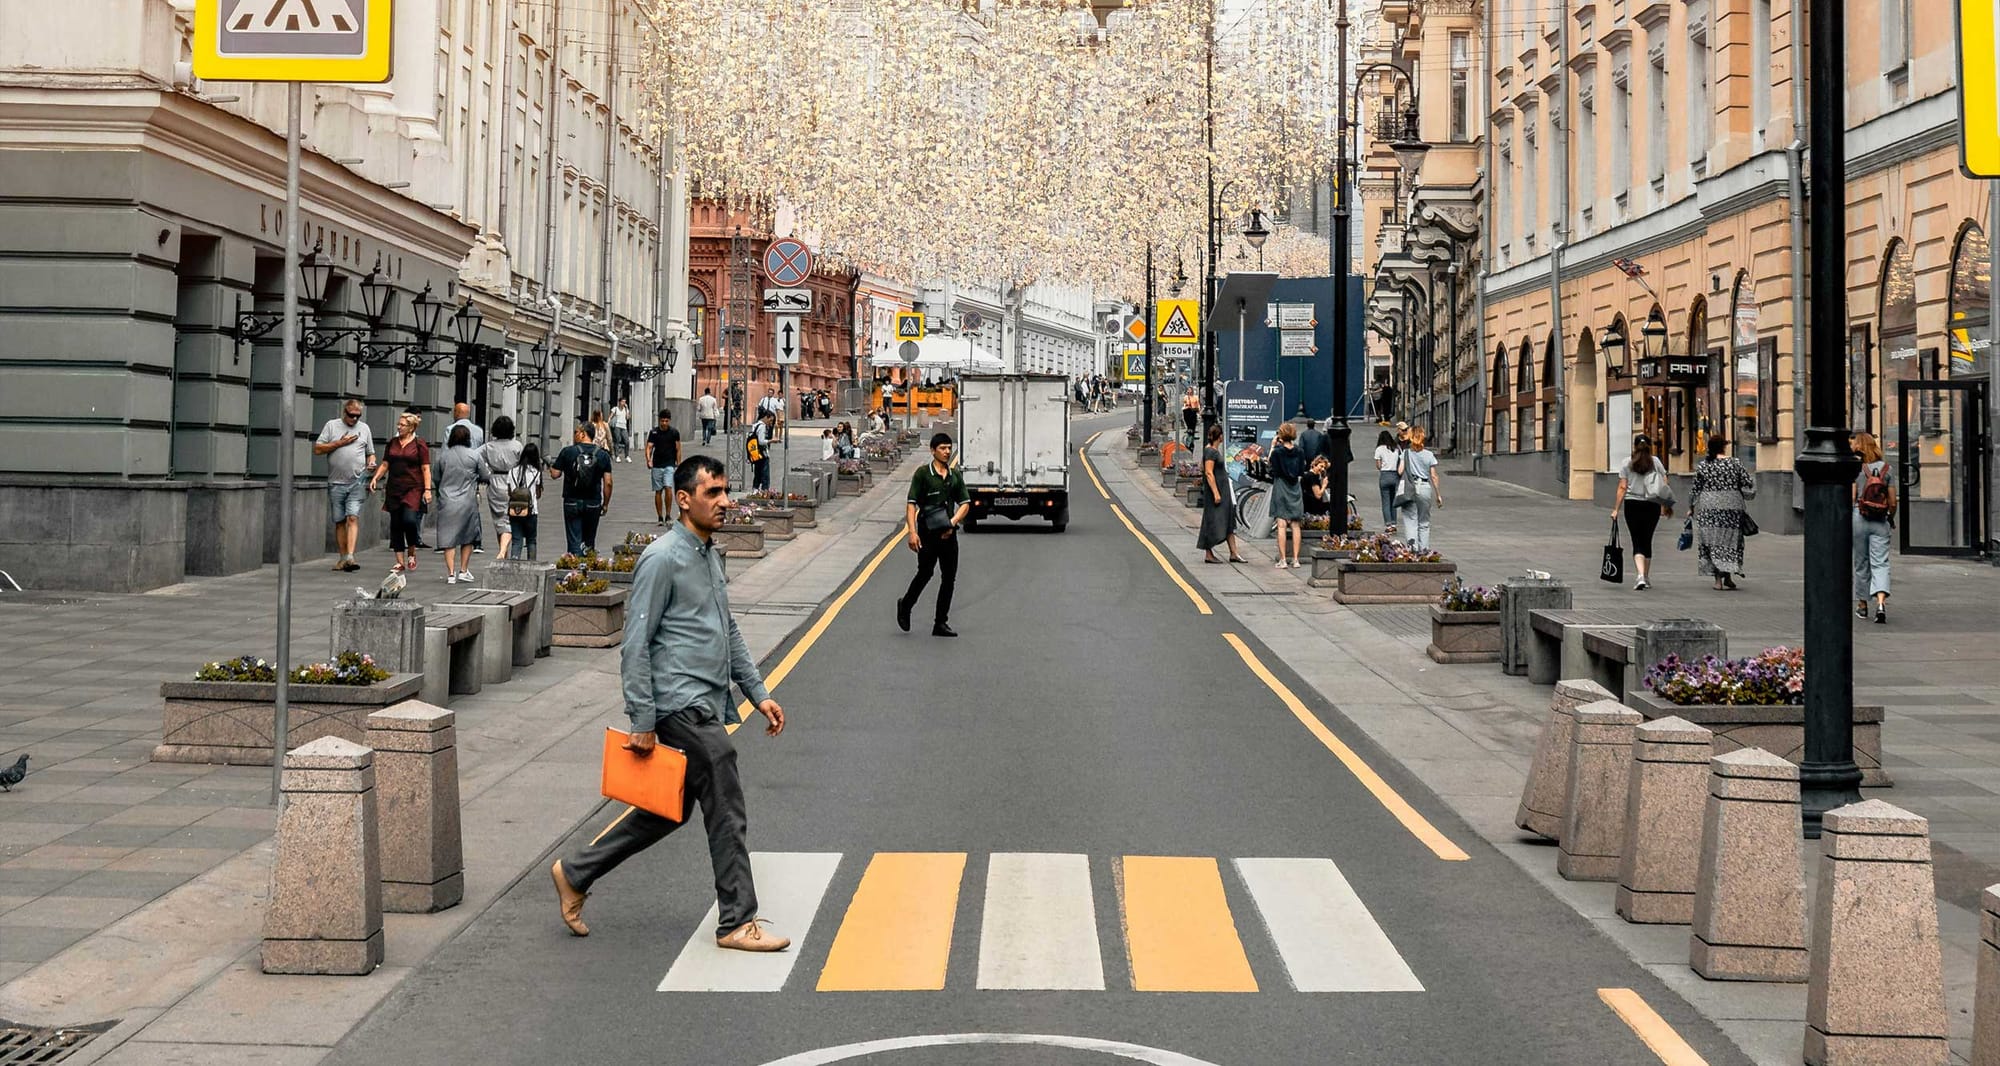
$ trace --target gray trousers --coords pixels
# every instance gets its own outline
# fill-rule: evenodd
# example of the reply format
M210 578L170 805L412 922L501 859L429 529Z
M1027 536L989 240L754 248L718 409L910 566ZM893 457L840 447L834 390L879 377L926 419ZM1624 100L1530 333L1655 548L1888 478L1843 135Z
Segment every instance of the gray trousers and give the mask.
M747 813L737 765L737 754L722 722L697 722L684 712L661 718L656 727L658 743L682 750L687 755L684 814L692 816L692 806L699 804L706 830L719 908L718 937L726 934L757 916L758 909L747 842ZM628 859L668 836L683 825L635 808L628 808L606 829L562 861L565 874L573 887L581 891Z

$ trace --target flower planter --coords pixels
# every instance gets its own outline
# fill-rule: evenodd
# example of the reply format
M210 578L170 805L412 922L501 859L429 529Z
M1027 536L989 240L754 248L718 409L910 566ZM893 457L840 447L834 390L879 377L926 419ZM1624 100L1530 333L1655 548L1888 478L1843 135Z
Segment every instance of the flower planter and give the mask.
M1501 648L1499 611L1447 611L1434 604L1430 608L1432 637L1427 653L1432 660L1441 663L1478 663L1499 661Z
M151 761L243 765L271 765L275 717L275 684L254 682L170 681L161 684L163 701L162 740L150 755ZM423 685L423 674L398 673L381 682L365 686L291 684L288 689L288 745L294 747L329 735L364 744L367 715L417 695Z
M1193 484L1184 485L1181 490L1184 504L1191 509L1199 509L1202 505L1203 487L1197 482Z
M1175 483L1180 476L1170 467L1162 469L1160 474L1162 487L1171 489L1175 487Z
M894 459L869 458L867 462L870 472L877 475L885 476L893 473L900 463Z
M791 512L780 509L769 510L759 509L752 511L752 515L763 529L765 538L788 541L794 537L794 522Z
M836 486L837 494L841 496L858 496L866 490L866 475L841 473L836 475Z
M610 647L622 643L628 589L614 587L602 593L556 593L552 641L555 645L573 647Z
M1723 754L1750 746L1763 749L1797 764L1804 756L1804 707L1799 705L1760 706L1742 705L1677 705L1644 690L1626 692L1625 703L1641 713L1648 721L1675 715L1715 733L1713 754ZM1880 705L1853 706L1853 757L1862 772L1862 787L1888 787L1894 784L1882 766L1882 727L1885 709Z
M1312 587L1330 588L1337 586L1336 563L1352 559L1354 555L1353 550L1332 550L1314 547L1311 551L1312 567L1308 584Z
M712 541L714 547L735 558L764 558L765 544L764 528L756 522L746 523L725 523L714 535Z
M1455 564L1449 562L1427 563L1398 562L1370 563L1349 560L1336 562L1336 583L1332 598L1338 603L1359 605L1374 604L1431 604L1438 598L1440 586L1455 574Z
M1190 490L1202 486L1202 479L1198 476L1177 476L1172 486L1175 496L1183 495Z

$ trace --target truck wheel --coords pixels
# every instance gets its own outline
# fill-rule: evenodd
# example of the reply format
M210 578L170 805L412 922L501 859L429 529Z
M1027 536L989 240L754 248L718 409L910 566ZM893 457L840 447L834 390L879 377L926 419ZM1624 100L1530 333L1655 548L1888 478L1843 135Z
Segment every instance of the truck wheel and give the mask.
M1052 518L1052 532L1060 533L1065 530L1069 522L1069 509L1065 503L1055 514Z
M978 519L969 516L962 522L962 532L970 533L976 531Z

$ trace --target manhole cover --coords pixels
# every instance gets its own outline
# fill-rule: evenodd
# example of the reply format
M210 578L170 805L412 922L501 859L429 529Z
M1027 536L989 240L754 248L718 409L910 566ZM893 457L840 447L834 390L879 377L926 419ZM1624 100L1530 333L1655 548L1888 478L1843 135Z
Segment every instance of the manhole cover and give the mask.
M76 1052L119 1023L113 1021L61 1027L39 1027L0 1020L0 1066L38 1066L66 1061Z

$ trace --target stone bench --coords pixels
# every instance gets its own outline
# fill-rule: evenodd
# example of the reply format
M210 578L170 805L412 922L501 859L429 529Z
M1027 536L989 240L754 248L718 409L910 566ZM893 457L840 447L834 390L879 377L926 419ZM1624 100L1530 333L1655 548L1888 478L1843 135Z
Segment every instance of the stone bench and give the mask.
M1527 647L1527 672L1529 680L1536 684L1552 684L1563 678L1589 678L1604 683L1593 669L1584 648L1584 637L1587 631L1623 628L1629 630L1639 625L1639 620L1618 613L1588 610L1534 610L1529 613L1530 640ZM1617 695L1618 689L1606 683L1605 688Z
M489 614L483 630L490 636L486 652L491 665L484 679L487 684L510 680L513 668L533 665L539 639L536 612L538 594L507 589L476 588L455 591L441 606L476 608ZM504 633L512 635L509 641L503 642L498 638Z
M483 688L485 646L483 613L473 609L440 605L427 613L425 620L425 675L419 699L443 707L451 695L476 694Z

